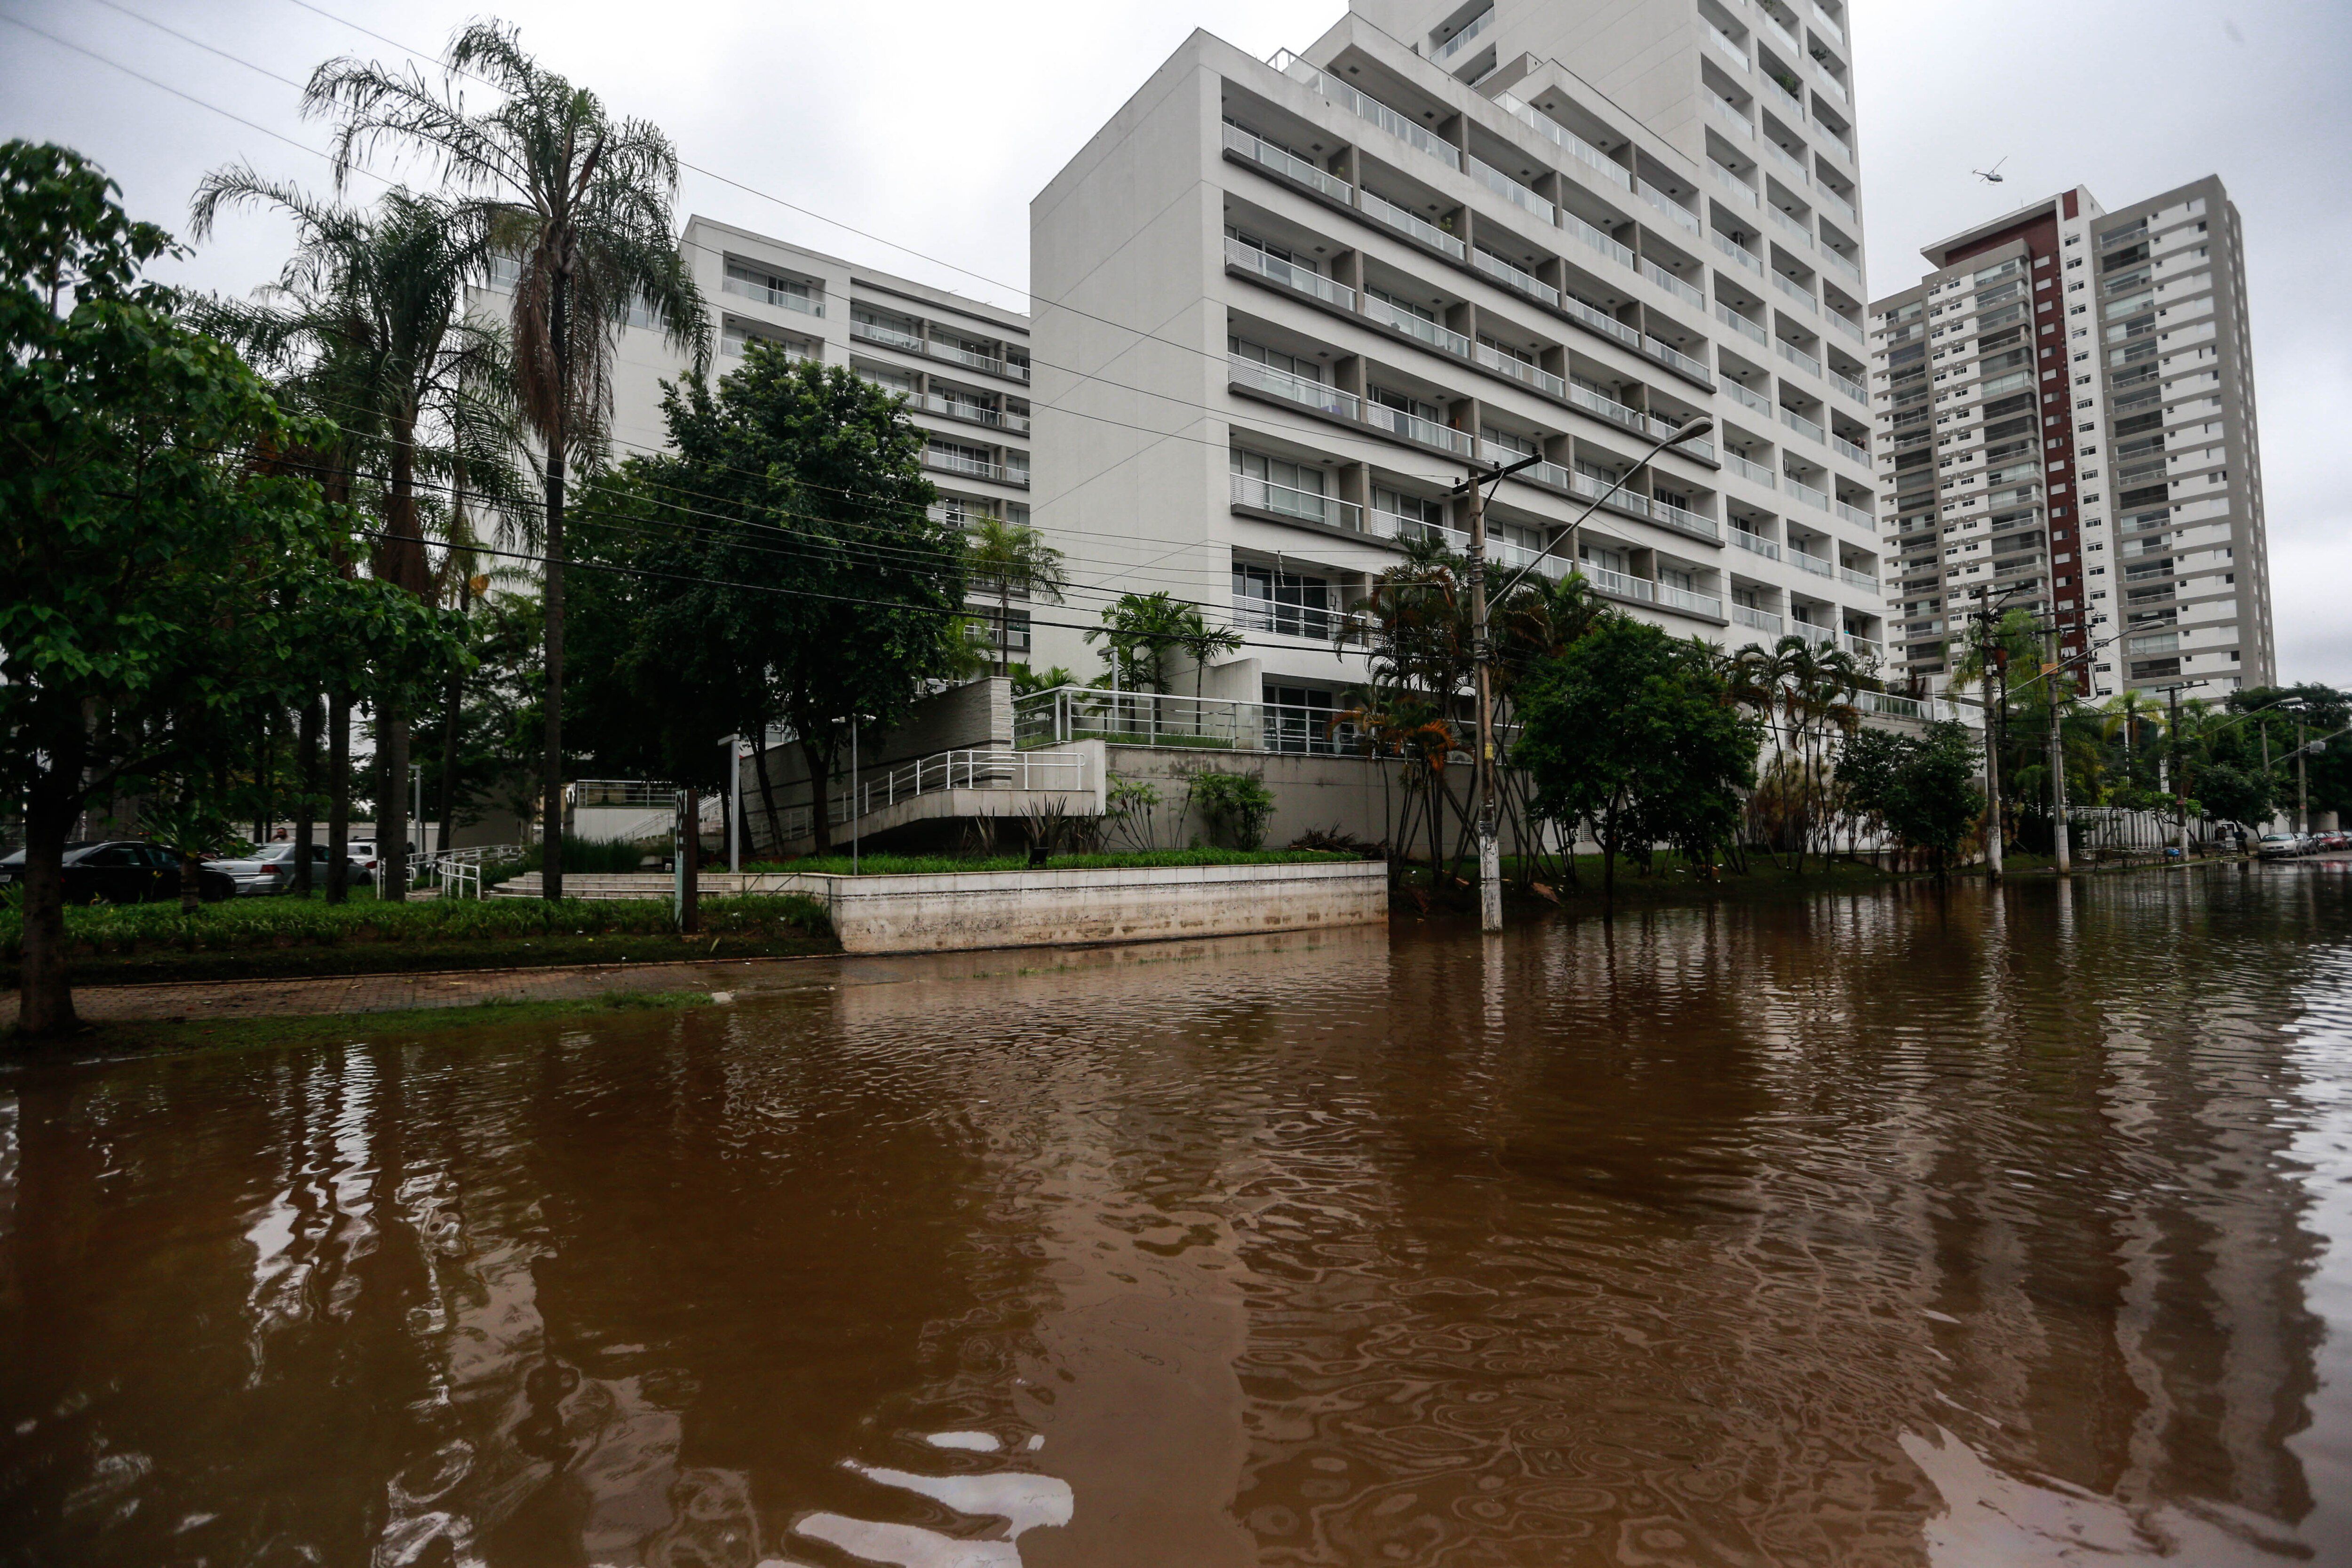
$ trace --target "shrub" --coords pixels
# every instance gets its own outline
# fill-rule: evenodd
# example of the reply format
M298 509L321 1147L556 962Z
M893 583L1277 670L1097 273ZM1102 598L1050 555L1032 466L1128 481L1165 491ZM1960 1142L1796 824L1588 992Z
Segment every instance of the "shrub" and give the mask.
M1253 850L1259 847L1275 805L1273 794L1257 776L1205 770L1192 775L1188 800L1198 806L1213 837L1239 849Z

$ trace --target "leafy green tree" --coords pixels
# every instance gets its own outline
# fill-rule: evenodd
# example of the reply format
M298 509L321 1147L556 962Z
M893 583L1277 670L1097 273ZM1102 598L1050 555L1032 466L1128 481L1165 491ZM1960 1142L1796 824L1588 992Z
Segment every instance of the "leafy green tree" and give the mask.
M925 439L893 395L842 367L794 362L780 349L756 344L715 388L698 376L667 390L664 409L674 456L631 459L618 483L596 489L583 526L610 580L636 579L635 587L600 586L615 599L615 631L598 647L621 662L615 680L638 682L640 721L660 731L649 742L677 756L724 733L761 734L772 722L790 726L820 793L832 780L856 723L870 736L901 723L925 682L966 673L964 541L954 525L929 517L935 492L919 467ZM830 852L831 828L824 812L814 813L818 852ZM667 712L642 711L667 691Z
M2275 810L2273 781L2257 770L2250 772L2225 762L2206 763L2189 770L2190 791L2204 806L2207 816L2233 824L2258 836Z
M1624 617L1611 617L1529 674L1521 701L1523 733L1512 755L1532 776L1538 812L1569 831L1587 826L1604 851L1604 904L1613 908L1615 860L1620 854L1666 842L1702 865L1735 834L1744 793L1753 784L1759 736L1734 702L1729 686L1705 649L1675 639L1659 628Z
M1965 725L1948 721L1930 723L1923 739L1873 729L1863 731L1849 741L1838 768L1852 808L1882 826L1895 840L1926 856L1938 878L1948 875L1950 866L1985 809L1985 798L1977 784L1979 764L1979 752Z
M313 480L284 470L273 455L329 438L279 410L264 381L226 346L176 321L169 291L139 277L143 265L174 248L163 230L126 219L104 174L67 150L15 141L0 147L0 786L26 802L26 871L19 1029L30 1037L57 1035L76 1024L63 945L61 852L84 809L177 780L184 810L224 805L220 751L231 735L317 688L322 628L334 626L358 644L446 655L436 614L389 584L345 577L352 539Z
M443 79L346 58L320 67L304 92L306 111L340 118L334 142L338 185L379 146L436 164L493 247L519 262L509 303L517 395L545 450L543 676L551 699L544 706L545 897L562 898L566 466L575 458L593 468L611 405L611 372L621 327L639 310L677 346L705 353L709 331L699 295L677 246L673 213L679 167L667 136L646 121L612 118L598 97L545 68L521 48L511 25L477 20L457 30L445 56ZM469 108L459 86L467 76L487 80L497 96L485 106Z
M1010 614L1013 597L1062 603L1068 584L1063 555L1029 525L990 517L981 520L970 533L966 548L966 573L975 591L997 598L995 630L997 674L1011 674Z
M1127 593L1101 612L1101 624L1083 634L1087 644L1102 641L1123 689L1163 693L1168 691L1167 656L1172 652L1195 652L1196 669L1218 650L1241 647L1239 634L1207 626L1199 610L1163 591L1148 595Z

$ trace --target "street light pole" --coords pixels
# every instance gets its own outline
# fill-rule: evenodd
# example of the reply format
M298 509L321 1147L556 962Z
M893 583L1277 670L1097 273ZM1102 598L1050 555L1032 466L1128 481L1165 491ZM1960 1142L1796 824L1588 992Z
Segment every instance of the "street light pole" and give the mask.
M2298 814L2297 833L2308 837L2310 818L2308 806L2307 767L2307 724L2304 718L2298 716L2297 731L2298 749L2296 756L2298 781Z
M1499 797L1496 776L1490 604L1501 602L1605 501L1614 497L1663 450L1702 437L1714 428L1712 417L1701 414L1687 421L1656 444L1631 468L1548 542L1490 598L1486 587L1486 486L1541 461L1539 453L1471 477L1452 493L1468 495L1471 502L1470 584L1478 746L1475 774L1481 930L1488 934L1503 931L1498 835Z
M2067 813L2066 783L2061 717L2058 705L2061 692L2056 679L2063 665L2058 658L2057 636L2054 626L2050 637L2053 659L2044 677L2045 697L2050 710L2049 741L2055 867L2056 874L2062 878L2071 876L2071 844Z
M2005 708L2005 679L2000 699L1994 696L1994 676L1999 673L2004 652L1992 636L1992 620L1987 588L1979 584L1977 616L1979 653L1984 660L1984 686L1986 700L1986 742L1987 815L1986 852L1989 881L1998 882L2004 874L1999 751L2001 710Z

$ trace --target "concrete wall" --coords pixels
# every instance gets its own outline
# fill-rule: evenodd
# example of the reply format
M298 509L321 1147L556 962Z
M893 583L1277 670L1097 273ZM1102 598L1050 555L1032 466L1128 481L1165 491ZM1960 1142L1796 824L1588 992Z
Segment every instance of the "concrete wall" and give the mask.
M1114 745L1108 748L1110 780L1146 783L1158 791L1161 804L1151 812L1150 842L1155 847L1172 848L1212 842L1210 828L1197 809L1184 809L1192 776L1205 770L1244 773L1262 780L1275 796L1276 807L1265 831L1265 847L1284 847L1309 831L1339 830L1371 844L1390 838L1405 805L1399 764L1352 757L1219 752ZM1449 782L1458 803L1470 800L1469 767L1454 768ZM1517 853L1517 840L1506 823L1502 844L1505 853ZM1131 838L1112 837L1108 848L1137 847ZM1452 854L1454 816L1449 807L1446 853ZM1415 831L1416 847L1425 851L1425 827Z
M1387 868L1369 861L1326 864L861 877L775 876L755 890L805 892L826 902L844 951L856 953L961 951L985 948L1124 942L1379 924L1388 919Z

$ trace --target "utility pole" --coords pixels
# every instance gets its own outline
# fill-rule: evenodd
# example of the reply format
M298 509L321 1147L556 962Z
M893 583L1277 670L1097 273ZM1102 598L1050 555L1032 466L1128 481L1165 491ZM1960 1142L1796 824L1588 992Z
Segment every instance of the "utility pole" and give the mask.
M2297 731L2298 747L2296 756L2298 782L2297 833L2307 837L2310 831L2308 803L2306 721L2298 716Z
M2185 771L2181 765L2179 743L2179 696L2182 687L2175 685L2167 689L2170 719L2168 751L2169 780L2175 795L2178 847L2184 866L2188 861L2189 845L2186 806Z
M1985 587L1979 586L1976 619L1979 650L1986 664L1986 768L1988 804L1986 850L1989 879L1997 883L2004 874L2000 776L2000 714L2005 704L2005 679L2001 682L2001 695L1996 700L1993 689L1994 676L2000 672L2006 656L1992 635L1993 622Z
M2055 869L2060 878L2071 876L2071 847L2067 809L2065 764L2059 703L2062 693L2058 682L2065 668L2059 657L2054 625L2050 634L2051 660L2045 666L2043 679L2049 711L2049 742Z

